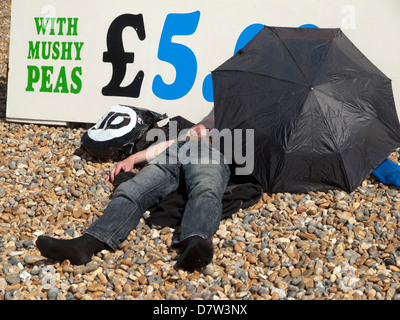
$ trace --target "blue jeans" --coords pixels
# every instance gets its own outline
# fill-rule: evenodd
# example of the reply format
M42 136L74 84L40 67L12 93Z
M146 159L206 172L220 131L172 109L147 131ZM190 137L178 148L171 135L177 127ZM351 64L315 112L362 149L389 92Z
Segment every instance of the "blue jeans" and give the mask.
M222 200L230 175L229 166L224 163L222 154L212 148L208 142L203 141L194 141L180 142L171 146L145 167L133 178L123 183L116 189L110 202L105 211L85 232L88 233L115 250L121 242L125 240L129 234L138 224L145 211L159 202L163 198L177 189L180 183L185 183L188 194L188 199L182 219L180 234L175 244L195 235L208 239L218 230L222 215Z

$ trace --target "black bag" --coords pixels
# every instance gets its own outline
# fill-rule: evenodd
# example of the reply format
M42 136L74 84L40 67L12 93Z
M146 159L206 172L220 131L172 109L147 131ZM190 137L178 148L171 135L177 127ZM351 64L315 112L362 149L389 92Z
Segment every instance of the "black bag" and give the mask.
M81 147L94 157L101 159L119 159L146 148L155 141L146 141L145 136L146 132L153 128L158 127L157 122L167 118L166 114L162 115L153 111L136 107L123 105L116 105L111 108L109 112L100 119L94 126L84 133L81 139Z

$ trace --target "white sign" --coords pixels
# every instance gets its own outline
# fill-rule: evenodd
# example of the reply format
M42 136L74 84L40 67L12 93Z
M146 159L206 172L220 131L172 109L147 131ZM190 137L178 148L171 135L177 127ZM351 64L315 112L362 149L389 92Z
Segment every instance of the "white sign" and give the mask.
M7 119L11 121L50 123L83 122L96 123L115 104L130 105L166 114L170 117L180 115L193 122L198 121L210 111L213 105L212 83L210 73L231 56L257 33L263 25L293 27L341 28L346 35L368 58L392 80L396 100L400 105L400 65L397 60L400 49L400 0L390 0L200 0L196 1L172 0L120 0L116 1L74 0L12 0L11 34L7 108Z

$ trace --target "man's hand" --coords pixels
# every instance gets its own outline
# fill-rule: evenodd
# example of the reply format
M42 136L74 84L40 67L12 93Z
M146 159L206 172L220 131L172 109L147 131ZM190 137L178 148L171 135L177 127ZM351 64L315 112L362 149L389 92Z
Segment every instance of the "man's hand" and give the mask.
M134 166L134 158L131 156L115 164L110 172L108 178L107 176L106 182L110 181L113 182L117 174L118 175L121 171L123 172L127 172L132 170Z

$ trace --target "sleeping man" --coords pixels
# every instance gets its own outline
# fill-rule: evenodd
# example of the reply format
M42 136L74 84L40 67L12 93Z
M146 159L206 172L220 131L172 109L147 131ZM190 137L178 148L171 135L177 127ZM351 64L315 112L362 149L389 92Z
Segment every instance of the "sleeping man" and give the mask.
M204 267L213 260L213 248L211 238L218 229L222 215L222 198L229 179L230 173L229 165L225 163L223 155L212 146L206 135L206 130L214 128L214 113L212 112L196 125L190 129L186 139L177 139L160 142L151 146L147 149L136 153L115 164L110 173L107 180L113 182L118 173L131 171L138 163L149 162L136 176L118 186L109 204L102 215L78 238L65 240L57 239L47 236L39 236L35 243L43 256L56 260L63 260L68 259L73 264L85 264L91 260L92 255L104 249L116 250L120 244L138 224L145 211L176 190L182 183L186 186L188 198L181 223L179 238L172 243L173 247L183 249L176 263L176 267L191 271Z

